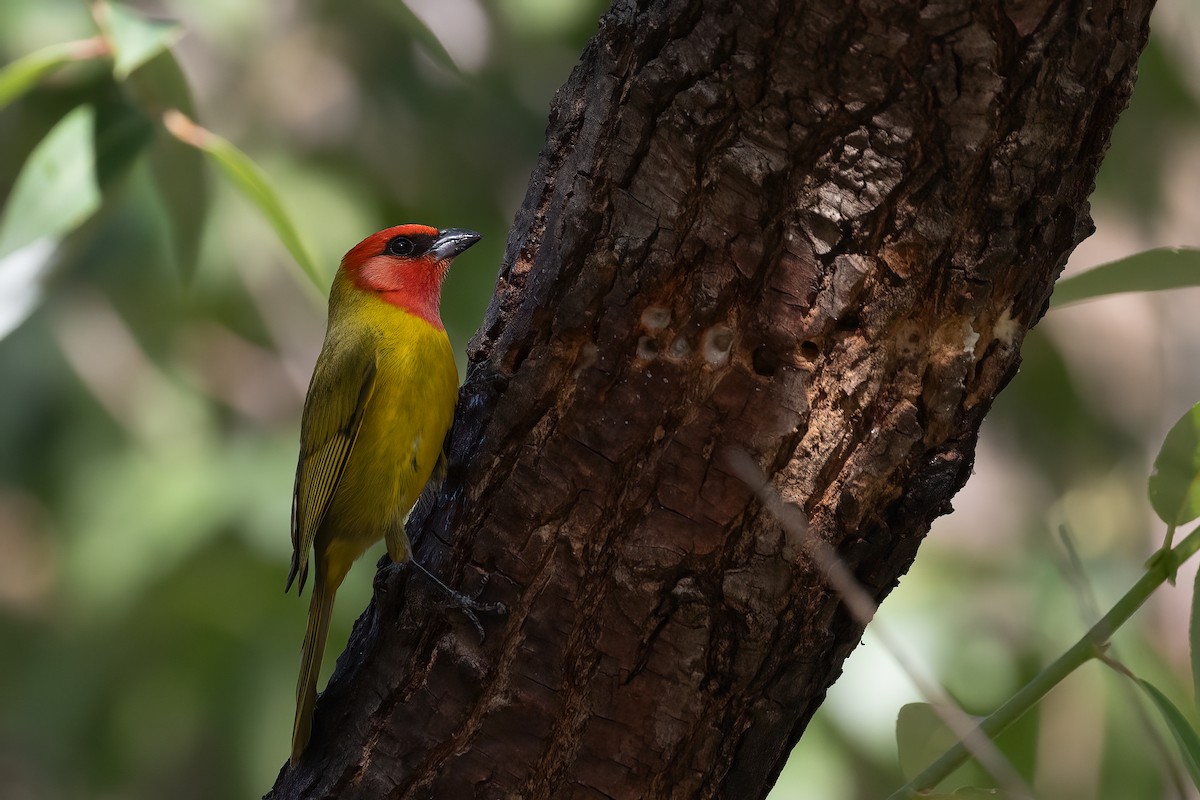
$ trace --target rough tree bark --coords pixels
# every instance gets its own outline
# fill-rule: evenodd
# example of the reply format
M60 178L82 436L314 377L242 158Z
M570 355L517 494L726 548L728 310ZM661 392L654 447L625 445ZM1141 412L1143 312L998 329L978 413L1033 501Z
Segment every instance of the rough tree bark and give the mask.
M301 765L281 772L272 798L550 798L763 797L862 632L801 551L728 468L728 448L748 452L876 598L883 598L909 566L925 533L969 475L978 428L995 395L1016 371L1023 336L1044 311L1054 281L1072 248L1091 231L1087 199L1111 129L1129 95L1152 1L1055 0L809 0L617 0L553 104L546 145L514 225L493 302L470 348L447 484L412 524L422 558L468 589L491 574L482 599L507 603L508 616L485 618L489 636L481 645L459 614L442 614L400 574L383 576L317 709L313 742Z

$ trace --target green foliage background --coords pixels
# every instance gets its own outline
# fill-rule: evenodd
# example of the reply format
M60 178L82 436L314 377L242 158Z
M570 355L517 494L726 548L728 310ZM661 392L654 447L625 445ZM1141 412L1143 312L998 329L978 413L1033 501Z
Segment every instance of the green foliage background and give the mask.
M286 756L306 603L281 593L289 554L288 515L302 395L323 331L323 303L255 205L141 110L180 98L178 77L155 61L122 84L103 58L56 69L0 114L0 215L29 153L67 113L86 101L96 114L100 207L35 271L0 262L0 500L0 798L230 798L262 795ZM184 25L175 48L201 124L245 150L270 177L326 281L345 249L373 230L403 221L476 228L486 235L449 277L443 315L459 354L483 316L511 220L540 147L550 97L568 74L605 4L594 0L448 0L275 3L161 1L136 7ZM1052 312L1025 344L1025 366L986 422L976 474L880 615L972 713L987 713L1090 625L1089 593L1102 609L1135 580L1163 534L1145 497L1145 479L1164 432L1200 395L1198 294L1188 289L1155 295L1125 295ZM1194 0L1162 2L1133 104L1119 126L1094 199L1099 233L1081 248L1072 265L1088 266L1158 245L1200 244L1200 13ZM1170 797L1186 778L1159 722L1117 674L1089 664L1001 740L1006 752L1043 797ZM869 633L795 753L774 798L882 798L902 782L892 727L901 704L920 698ZM1193 719L1186 636L1189 572L1120 633L1117 651L1140 675L1153 679ZM96 35L89 7L77 0L8 0L0 5L0 65L45 46ZM370 556L341 589L327 664L370 595ZM1066 568L1058 526L1069 526L1084 571Z

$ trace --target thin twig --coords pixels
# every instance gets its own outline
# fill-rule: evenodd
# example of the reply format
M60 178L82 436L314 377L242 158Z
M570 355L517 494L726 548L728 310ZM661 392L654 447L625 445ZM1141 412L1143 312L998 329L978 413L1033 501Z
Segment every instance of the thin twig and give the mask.
M990 715L979 724L980 730L991 737L997 735L1018 719L1077 668L1091 659L1102 657L1114 631L1126 622L1145 602L1153 592L1173 575L1179 566L1200 550L1200 526L1190 532L1172 551L1164 552L1150 562L1146 572L1091 629L1066 651L1047 666ZM961 741L953 746L920 774L893 794L891 800L912 797L935 786L970 758L967 749Z
M734 474L755 492L765 509L774 516L810 557L855 620L864 627L873 620L878 607L873 598L829 544L810 533L804 513L794 504L785 502L757 465L744 450L731 449L725 454ZM984 769L992 775L1010 798L1032 798L1032 792L1024 780L972 717L960 708L940 685L924 677L899 640L878 620L872 624L872 633L893 658L942 721L966 747Z
M1130 706L1175 789L1176 796L1182 799L1188 797L1186 780L1176 761L1172 756L1171 749L1154 724L1148 711L1144 694L1132 685L1121 680L1118 685ZM1063 524L1058 527L1059 537L1066 554L1065 559L1060 559L1060 571L1075 591L1084 623L1090 627L1100 618L1099 607L1094 590L1084 568L1072 535L1067 525ZM1136 683L1137 679L1118 657L1116 646L1110 643L1098 659Z

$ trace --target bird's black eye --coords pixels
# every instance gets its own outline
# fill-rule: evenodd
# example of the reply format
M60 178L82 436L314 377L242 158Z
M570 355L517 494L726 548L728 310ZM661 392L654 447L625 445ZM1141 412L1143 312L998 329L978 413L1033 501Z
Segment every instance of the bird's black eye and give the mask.
M386 248L388 254L402 257L412 255L416 246L410 238L403 236L396 236L388 241Z

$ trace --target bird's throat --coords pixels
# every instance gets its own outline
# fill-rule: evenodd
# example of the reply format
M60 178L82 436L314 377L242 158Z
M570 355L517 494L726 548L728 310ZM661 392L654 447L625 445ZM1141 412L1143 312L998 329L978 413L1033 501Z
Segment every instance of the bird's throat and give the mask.
M402 309L424 320L439 330L444 330L440 317L440 300L441 286L449 264L422 262L399 265L388 259L376 258L366 262L357 270L351 272L350 277L360 290L372 293L391 305Z
M378 296L387 303L402 309L427 322L438 330L445 330L440 318L440 300L439 293L435 293L431 296L427 294L423 296L404 290L395 290L393 291L379 291Z

